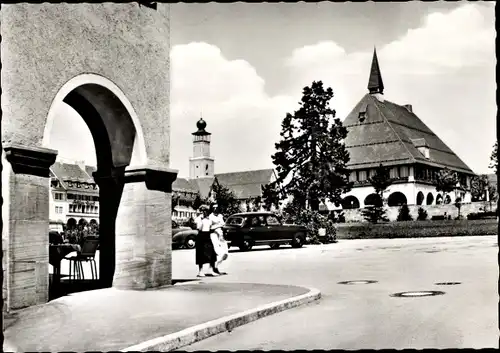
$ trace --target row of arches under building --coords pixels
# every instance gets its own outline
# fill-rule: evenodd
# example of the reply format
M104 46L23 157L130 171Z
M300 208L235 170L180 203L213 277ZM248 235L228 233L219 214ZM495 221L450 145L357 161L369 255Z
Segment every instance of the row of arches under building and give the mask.
M430 191L426 197L423 192L419 191L416 197L415 204L417 205L450 204L452 201L450 195L446 195L443 199L443 195L439 194L435 197ZM407 197L401 192L394 192L389 195L387 202L388 206L400 206L408 203ZM342 204L342 209L353 209L360 208L360 203L357 197L351 195L344 198ZM381 203L380 197L377 193L373 193L364 198L364 206L373 206Z

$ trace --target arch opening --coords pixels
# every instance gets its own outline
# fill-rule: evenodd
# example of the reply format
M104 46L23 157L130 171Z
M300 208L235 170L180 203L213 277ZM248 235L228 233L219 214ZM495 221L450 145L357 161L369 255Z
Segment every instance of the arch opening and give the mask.
M78 202L87 206L77 208L79 214L75 217L70 214L66 215L68 228L90 228L97 231L99 239L99 249L96 253L99 270L98 283L97 288L112 287L116 263L116 253L115 224L123 189L123 180L114 178L123 174L127 166L140 165L146 165L147 161L144 140L141 127L138 119L130 103L121 90L110 81L101 76L85 74L76 77L66 83L57 94L53 101L48 115L44 133L43 145L50 148L50 137L53 124L59 105L65 103L77 112L88 128L94 144L96 157L97 173L106 179L101 179L92 173L88 173L98 186L99 197L97 201L82 197ZM77 194L79 190L72 190L72 194ZM68 212L77 212L67 207Z
M394 192L391 194L390 195L388 199L388 206L400 206L404 204L407 204L407 199L405 195L401 192L397 191L399 192Z
M430 192L429 192L426 199L426 204L428 205L432 205L434 201L434 197L432 193Z
M423 192L419 191L417 195L416 201L417 205L422 205L424 200L424 196Z
M365 207L368 206L381 206L383 203L381 198L380 195L376 194L377 193L372 193L365 198L364 203Z
M439 193L436 197L436 205L439 205L443 203L443 196L440 194Z
M343 197L342 204L342 208L345 209L355 209L360 208L360 203L358 199L354 196L351 195L344 198Z

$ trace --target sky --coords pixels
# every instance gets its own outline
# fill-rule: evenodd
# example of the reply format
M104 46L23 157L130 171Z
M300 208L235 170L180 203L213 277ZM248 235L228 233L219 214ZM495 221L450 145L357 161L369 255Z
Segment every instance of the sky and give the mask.
M207 131L212 132L211 155L215 157L215 173L221 173L273 167L271 157L279 137L281 123L287 112L293 113L298 107L303 88L318 79L333 89L334 97L330 103L342 120L367 91L368 74L375 46L385 87L384 98L398 104L412 104L414 113L432 130L476 173L492 173L488 166L496 131L496 107L494 3L451 2L277 3L239 3L228 4L219 3L199 4L171 4L171 105L170 109L171 141L170 167L179 170L179 177L187 177L189 173L189 158L192 154L192 136L201 115L207 123ZM72 160L84 160L90 165L95 165L95 152L90 132L76 112L62 102L51 133L51 148L57 149L62 158Z

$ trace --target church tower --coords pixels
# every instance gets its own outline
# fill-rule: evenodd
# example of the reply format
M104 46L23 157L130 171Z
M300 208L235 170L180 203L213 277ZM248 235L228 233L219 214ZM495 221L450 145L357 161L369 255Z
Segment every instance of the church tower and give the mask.
M375 47L374 49L373 58L369 77L368 88L370 94L374 96L380 101L384 101L383 94L384 86L379 65L377 55Z
M207 125L205 121L201 117L197 124L198 131L192 133L193 137L193 157L190 158L190 179L209 177L214 177L214 158L210 156L210 141L211 133L207 132L205 129Z

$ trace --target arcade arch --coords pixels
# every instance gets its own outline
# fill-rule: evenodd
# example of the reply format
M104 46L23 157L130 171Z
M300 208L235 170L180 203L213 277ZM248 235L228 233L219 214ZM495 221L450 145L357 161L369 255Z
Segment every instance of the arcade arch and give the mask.
M370 194L365 198L364 203L365 206L375 206L382 205L382 201L380 196L378 194L374 193L373 193L371 194Z
M404 204L407 204L407 199L405 195L401 192L394 192L389 196L388 201L388 206L400 206Z
M360 204L358 199L354 196L350 195L351 196L346 196L342 201L342 208L345 209L356 209L360 207Z
M419 191L416 198L416 204L418 205L422 205L424 200L424 196L423 192Z
M434 201L434 197L432 193L430 192L429 192L426 199L426 204L428 205L432 205Z

